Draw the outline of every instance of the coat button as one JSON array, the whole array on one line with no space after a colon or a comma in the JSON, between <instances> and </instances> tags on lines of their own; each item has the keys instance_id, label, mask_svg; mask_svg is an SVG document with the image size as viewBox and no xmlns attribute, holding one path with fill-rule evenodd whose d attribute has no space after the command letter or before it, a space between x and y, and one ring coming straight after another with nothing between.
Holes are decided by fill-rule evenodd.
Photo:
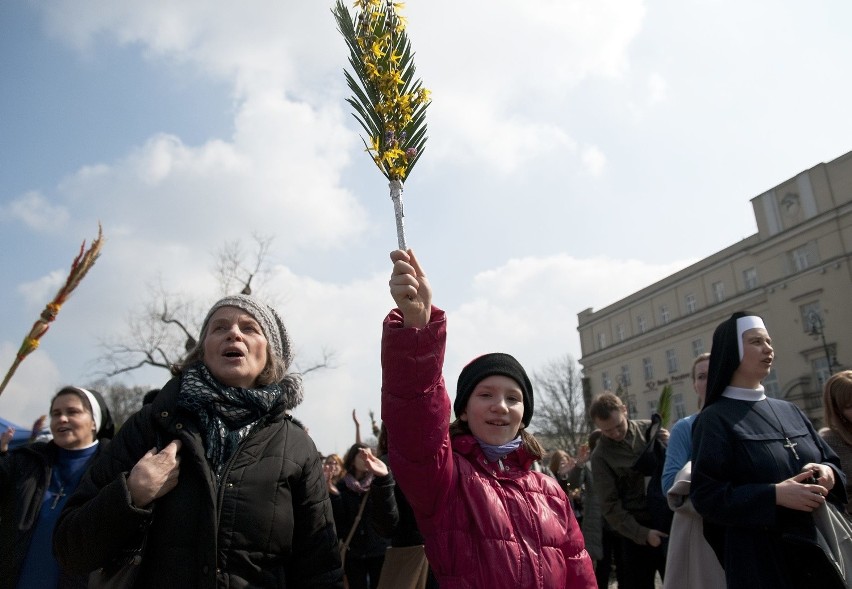
<instances>
[{"instance_id":1,"label":"coat button","mask_svg":"<svg viewBox=\"0 0 852 589\"><path fill-rule=\"evenodd\" d=\"M183 428L183 424L181 423L177 423L175 426L175 427L177 430L181 430Z\"/></svg>"},{"instance_id":2,"label":"coat button","mask_svg":"<svg viewBox=\"0 0 852 589\"><path fill-rule=\"evenodd\" d=\"M169 416L169 412L167 411L162 411L160 415L162 418L166 418Z\"/></svg>"},{"instance_id":3,"label":"coat button","mask_svg":"<svg viewBox=\"0 0 852 589\"><path fill-rule=\"evenodd\" d=\"M208 573L209 569L210 568L206 565L205 564L202 568L202 573L206 575Z\"/></svg>"}]
</instances>

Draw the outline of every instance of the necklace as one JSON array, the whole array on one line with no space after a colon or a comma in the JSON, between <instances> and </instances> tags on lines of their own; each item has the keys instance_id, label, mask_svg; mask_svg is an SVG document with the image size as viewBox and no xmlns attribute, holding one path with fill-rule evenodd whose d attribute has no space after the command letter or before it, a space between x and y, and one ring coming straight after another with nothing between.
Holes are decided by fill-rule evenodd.
<instances>
[{"instance_id":1,"label":"necklace","mask_svg":"<svg viewBox=\"0 0 852 589\"><path fill-rule=\"evenodd\" d=\"M53 468L51 477L52 481L56 483L49 486L53 487L58 486L60 491L55 492L53 500L51 507L51 511L55 509L59 503L66 495L64 492L64 484L59 475L57 468Z\"/></svg>"},{"instance_id":2,"label":"necklace","mask_svg":"<svg viewBox=\"0 0 852 589\"><path fill-rule=\"evenodd\" d=\"M783 423L777 415L767 398L767 405L780 426L780 429L776 426L762 414L756 410L756 403L754 413L760 417L771 427L777 432L779 432L784 437L785 443L782 447L789 449L792 453L795 459L799 460L800 458L795 448L798 444L790 440L784 428Z\"/></svg>"}]
</instances>

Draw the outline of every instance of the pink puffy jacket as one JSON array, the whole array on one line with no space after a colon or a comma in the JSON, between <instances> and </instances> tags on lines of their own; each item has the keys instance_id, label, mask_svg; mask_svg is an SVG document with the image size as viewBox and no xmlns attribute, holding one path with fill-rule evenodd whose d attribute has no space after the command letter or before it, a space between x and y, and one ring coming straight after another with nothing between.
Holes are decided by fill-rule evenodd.
<instances>
[{"instance_id":1,"label":"pink puffy jacket","mask_svg":"<svg viewBox=\"0 0 852 589\"><path fill-rule=\"evenodd\" d=\"M451 441L448 432L450 405L442 374L446 335L446 320L443 311L433 307L430 323L422 329L403 328L401 312L394 310L385 319L382 342L382 419L387 428L391 470L411 505L425 539L426 552L442 589L504 588L509 589L595 589L593 567L570 504L555 479L529 469L533 459L522 447L497 463L489 463L472 435L457 436Z\"/></svg>"}]
</instances>

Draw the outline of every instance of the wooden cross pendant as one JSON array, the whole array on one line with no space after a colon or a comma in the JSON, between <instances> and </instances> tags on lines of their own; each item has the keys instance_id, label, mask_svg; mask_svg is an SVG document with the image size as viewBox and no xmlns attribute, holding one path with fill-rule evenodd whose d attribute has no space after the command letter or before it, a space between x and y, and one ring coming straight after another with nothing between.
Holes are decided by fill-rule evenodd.
<instances>
[{"instance_id":1,"label":"wooden cross pendant","mask_svg":"<svg viewBox=\"0 0 852 589\"><path fill-rule=\"evenodd\" d=\"M786 444L783 445L784 447L790 449L796 459L799 459L799 456L794 447L798 444L792 441L785 437Z\"/></svg>"}]
</instances>

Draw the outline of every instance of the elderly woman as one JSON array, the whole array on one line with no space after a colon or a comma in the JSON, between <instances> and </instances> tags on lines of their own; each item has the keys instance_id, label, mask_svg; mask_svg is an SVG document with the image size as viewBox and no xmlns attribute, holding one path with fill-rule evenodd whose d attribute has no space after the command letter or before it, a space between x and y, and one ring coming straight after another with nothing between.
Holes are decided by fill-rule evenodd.
<instances>
[{"instance_id":1,"label":"elderly woman","mask_svg":"<svg viewBox=\"0 0 852 589\"><path fill-rule=\"evenodd\" d=\"M151 404L145 406L123 426L109 450L97 460L62 513L53 542L58 557L67 566L85 572L108 566L121 550L140 545L147 534L136 587L343 587L342 575L331 506L324 481L320 456L306 432L291 421L288 411L302 400L300 378L287 372L291 358L290 342L282 321L272 308L247 295L225 297L213 305L204 321L199 342Z\"/></svg>"},{"instance_id":2,"label":"elderly woman","mask_svg":"<svg viewBox=\"0 0 852 589\"><path fill-rule=\"evenodd\" d=\"M3 556L0 560L0 588L29 588L86 587L86 577L76 577L63 570L53 556L51 540L56 521L68 497L76 488L92 459L101 452L114 431L110 413L99 393L76 387L63 387L50 402L50 429L54 440L47 442L37 442L14 450L0 459L0 544Z\"/></svg>"}]
</instances>

